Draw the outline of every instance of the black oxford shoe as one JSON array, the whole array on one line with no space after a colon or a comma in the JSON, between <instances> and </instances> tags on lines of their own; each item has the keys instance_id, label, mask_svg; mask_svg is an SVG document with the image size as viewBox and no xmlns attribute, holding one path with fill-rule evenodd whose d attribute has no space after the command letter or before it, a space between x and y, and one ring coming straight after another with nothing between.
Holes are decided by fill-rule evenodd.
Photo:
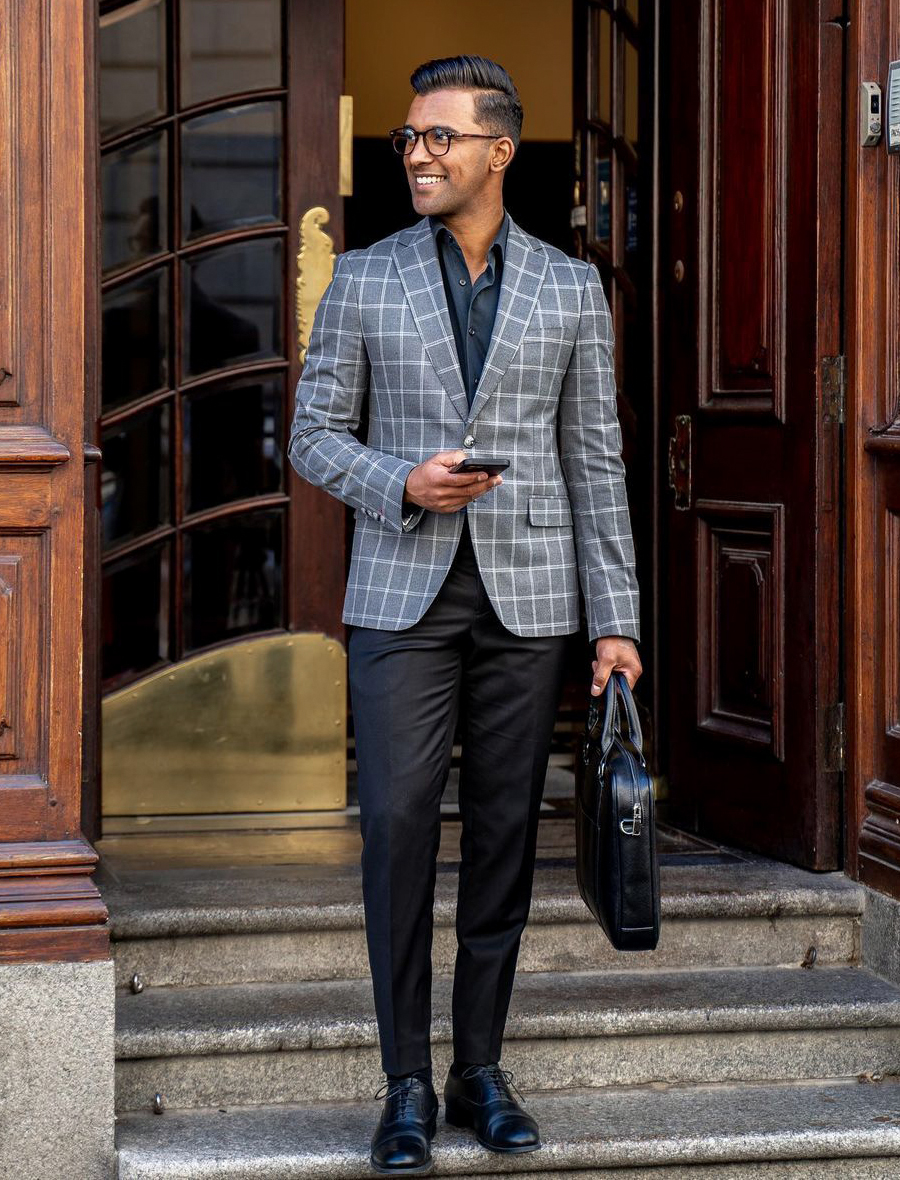
<instances>
[{"instance_id":1,"label":"black oxford shoe","mask_svg":"<svg viewBox=\"0 0 900 1180\"><path fill-rule=\"evenodd\" d=\"M444 1087L446 1121L455 1127L473 1127L478 1143L493 1151L507 1153L522 1153L536 1150L542 1146L537 1122L512 1097L509 1087L512 1075L495 1064L469 1066L458 1076L452 1068Z\"/></svg>"},{"instance_id":2,"label":"black oxford shoe","mask_svg":"<svg viewBox=\"0 0 900 1180\"><path fill-rule=\"evenodd\" d=\"M438 1103L433 1087L415 1076L388 1083L382 1113L371 1143L371 1165L378 1172L416 1174L428 1171L432 1167L431 1141L435 1134Z\"/></svg>"}]
</instances>

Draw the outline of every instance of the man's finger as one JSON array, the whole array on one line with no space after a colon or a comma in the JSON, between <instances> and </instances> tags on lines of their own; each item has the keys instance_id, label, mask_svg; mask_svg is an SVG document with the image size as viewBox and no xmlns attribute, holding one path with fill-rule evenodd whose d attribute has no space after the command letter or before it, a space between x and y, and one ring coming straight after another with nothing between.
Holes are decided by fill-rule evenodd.
<instances>
[{"instance_id":1,"label":"man's finger","mask_svg":"<svg viewBox=\"0 0 900 1180\"><path fill-rule=\"evenodd\" d=\"M468 457L466 451L458 451L438 452L431 458L436 462L447 468L452 467L461 462Z\"/></svg>"},{"instance_id":2,"label":"man's finger","mask_svg":"<svg viewBox=\"0 0 900 1180\"><path fill-rule=\"evenodd\" d=\"M598 695L602 692L615 665L614 660L603 660L602 662L598 660L593 662L593 677L590 691L592 695Z\"/></svg>"}]
</instances>

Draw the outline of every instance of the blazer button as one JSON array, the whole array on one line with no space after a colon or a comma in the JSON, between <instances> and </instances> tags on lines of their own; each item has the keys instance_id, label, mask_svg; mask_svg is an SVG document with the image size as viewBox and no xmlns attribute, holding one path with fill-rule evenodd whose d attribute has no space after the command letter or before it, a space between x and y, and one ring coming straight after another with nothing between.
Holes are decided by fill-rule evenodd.
<instances>
[{"instance_id":1,"label":"blazer button","mask_svg":"<svg viewBox=\"0 0 900 1180\"><path fill-rule=\"evenodd\" d=\"M464 438L463 443L464 447L469 448L474 447L476 440L474 435L469 434Z\"/></svg>"}]
</instances>

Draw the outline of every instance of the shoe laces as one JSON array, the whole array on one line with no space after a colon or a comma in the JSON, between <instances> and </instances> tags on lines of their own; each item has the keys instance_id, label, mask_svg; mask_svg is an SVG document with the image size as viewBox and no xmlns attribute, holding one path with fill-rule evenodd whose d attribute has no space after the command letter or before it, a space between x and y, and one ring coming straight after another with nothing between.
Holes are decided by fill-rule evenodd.
<instances>
[{"instance_id":1,"label":"shoe laces","mask_svg":"<svg viewBox=\"0 0 900 1180\"><path fill-rule=\"evenodd\" d=\"M396 1119L404 1119L408 1112L409 1106L415 1102L415 1095L418 1088L413 1084L419 1080L413 1077L394 1082L386 1080L374 1095L375 1100L385 1098L388 1102L393 1104L389 1121Z\"/></svg>"},{"instance_id":2,"label":"shoe laces","mask_svg":"<svg viewBox=\"0 0 900 1180\"><path fill-rule=\"evenodd\" d=\"M498 1096L512 1101L509 1091L510 1086L520 1098L522 1106L526 1105L524 1097L514 1082L512 1072L501 1068L497 1062L485 1065L474 1065L467 1068L461 1076L463 1081L481 1074L487 1079L496 1091ZM490 1095L487 1099L488 1102L493 1100Z\"/></svg>"}]
</instances>

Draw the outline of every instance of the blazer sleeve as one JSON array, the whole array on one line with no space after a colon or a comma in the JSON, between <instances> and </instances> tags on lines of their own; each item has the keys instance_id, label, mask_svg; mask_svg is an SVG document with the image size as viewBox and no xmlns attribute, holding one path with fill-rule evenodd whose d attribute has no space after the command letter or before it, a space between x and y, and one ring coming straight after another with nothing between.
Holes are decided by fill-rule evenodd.
<instances>
[{"instance_id":1,"label":"blazer sleeve","mask_svg":"<svg viewBox=\"0 0 900 1180\"><path fill-rule=\"evenodd\" d=\"M342 501L375 518L394 532L410 531L418 523L425 509L404 507L403 494L407 476L416 464L365 446L349 432L357 428L369 383L370 369L360 318L356 285L345 253L337 257L332 280L324 293L315 314L305 364L296 388L295 407L288 450L290 461L299 475Z\"/></svg>"},{"instance_id":2,"label":"blazer sleeve","mask_svg":"<svg viewBox=\"0 0 900 1180\"><path fill-rule=\"evenodd\" d=\"M612 320L597 268L593 263L588 265L577 338L561 387L558 418L560 457L572 506L579 577L584 597L591 642L604 635L626 636L639 641L639 592L636 578L633 540L626 491L621 432L617 414Z\"/></svg>"}]
</instances>

